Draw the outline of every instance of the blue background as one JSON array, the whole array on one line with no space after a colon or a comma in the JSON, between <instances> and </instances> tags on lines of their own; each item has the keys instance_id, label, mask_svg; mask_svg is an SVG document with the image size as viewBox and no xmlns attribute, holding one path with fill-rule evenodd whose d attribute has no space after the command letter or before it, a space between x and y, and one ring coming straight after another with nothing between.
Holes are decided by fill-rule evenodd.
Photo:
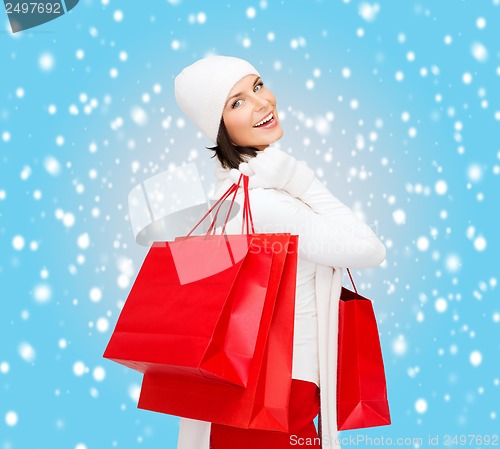
<instances>
[{"instance_id":1,"label":"blue background","mask_svg":"<svg viewBox=\"0 0 500 449\"><path fill-rule=\"evenodd\" d=\"M191 125L174 102L173 81L182 68L211 53L245 58L258 68L267 87L275 93L284 132L281 148L308 162L334 194L372 226L388 248L387 261L379 268L352 271L360 292L374 301L385 360L392 426L340 433L343 438L360 438L358 446L393 445L427 447L429 435L444 448L446 435L491 435L499 432L500 364L497 216L499 184L500 60L500 1L356 1L185 1L129 2L83 0L70 13L36 28L12 35L4 13L0 46L0 448L175 448L179 418L136 409L141 375L101 357L147 248L136 245L128 217L127 194L137 183L172 166L195 160L208 196L214 181L209 141ZM483 447L477 439L466 447ZM366 443L367 437L386 439Z\"/></svg>"}]
</instances>

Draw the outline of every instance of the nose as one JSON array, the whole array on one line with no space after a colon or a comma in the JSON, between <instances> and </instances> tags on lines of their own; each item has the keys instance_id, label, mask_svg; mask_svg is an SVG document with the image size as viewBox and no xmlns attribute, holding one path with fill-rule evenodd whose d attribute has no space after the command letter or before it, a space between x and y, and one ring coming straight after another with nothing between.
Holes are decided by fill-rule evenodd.
<instances>
[{"instance_id":1,"label":"nose","mask_svg":"<svg viewBox=\"0 0 500 449\"><path fill-rule=\"evenodd\" d=\"M256 109L259 110L268 106L269 102L269 100L261 95L255 94L253 97L253 101Z\"/></svg>"}]
</instances>

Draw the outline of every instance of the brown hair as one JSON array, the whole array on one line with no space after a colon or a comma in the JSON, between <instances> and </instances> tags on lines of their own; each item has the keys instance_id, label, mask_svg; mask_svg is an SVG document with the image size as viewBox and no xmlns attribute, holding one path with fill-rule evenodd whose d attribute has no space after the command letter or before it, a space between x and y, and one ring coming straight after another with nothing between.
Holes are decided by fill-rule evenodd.
<instances>
[{"instance_id":1,"label":"brown hair","mask_svg":"<svg viewBox=\"0 0 500 449\"><path fill-rule=\"evenodd\" d=\"M221 117L217 138L217 145L214 147L205 147L215 152L215 153L212 157L217 157L224 168L234 168L238 169L240 163L246 160L245 156L255 157L259 151L257 148L244 146L237 146L232 143L222 118Z\"/></svg>"}]
</instances>

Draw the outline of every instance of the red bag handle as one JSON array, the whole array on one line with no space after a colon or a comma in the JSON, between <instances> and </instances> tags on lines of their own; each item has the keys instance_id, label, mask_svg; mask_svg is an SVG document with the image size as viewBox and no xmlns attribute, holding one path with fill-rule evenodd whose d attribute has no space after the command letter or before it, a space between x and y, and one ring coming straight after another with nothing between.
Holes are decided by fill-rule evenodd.
<instances>
[{"instance_id":1,"label":"red bag handle","mask_svg":"<svg viewBox=\"0 0 500 449\"><path fill-rule=\"evenodd\" d=\"M356 294L358 293L352 277L350 272L349 268L346 268L350 279L353 286L354 290Z\"/></svg>"},{"instance_id":2,"label":"red bag handle","mask_svg":"<svg viewBox=\"0 0 500 449\"><path fill-rule=\"evenodd\" d=\"M241 233L244 234L246 229L246 233L249 233L251 227L251 233L255 233L253 218L251 212L249 196L249 180L248 176L240 175L238 182L239 183L232 186L234 192L230 207L227 215L221 232L225 234L225 229L230 216L230 213L232 209L241 180L243 177L244 191L244 198L243 213L242 228ZM213 230L215 234L215 223L219 212L222 205L221 203L216 213L213 221L207 233ZM224 197L227 198L227 195Z\"/></svg>"},{"instance_id":3,"label":"red bag handle","mask_svg":"<svg viewBox=\"0 0 500 449\"><path fill-rule=\"evenodd\" d=\"M249 179L248 175L243 177L244 193L244 206L243 211L242 230L242 234L244 233L243 230L245 223L246 225L247 234L250 230L251 225L251 233L255 233L253 218L251 212L249 194Z\"/></svg>"},{"instance_id":4,"label":"red bag handle","mask_svg":"<svg viewBox=\"0 0 500 449\"><path fill-rule=\"evenodd\" d=\"M217 220L218 214L223 203L231 194L233 195L230 206L225 219L221 233L224 234L226 226L230 216L235 200L237 192L240 186L241 180L243 177L244 193L243 220L242 221L242 235L246 224L247 234L251 228L252 233L255 233L252 216L250 208L249 193L248 187L249 181L248 177L241 174L237 184L232 184L226 191L197 223L186 236L190 236L197 227L206 219L208 215L216 209L214 217L206 234L207 237L212 231L215 235L215 224Z\"/></svg>"},{"instance_id":5,"label":"red bag handle","mask_svg":"<svg viewBox=\"0 0 500 449\"><path fill-rule=\"evenodd\" d=\"M234 193L228 213L225 220L224 225L221 232L225 234L225 229L230 215L241 180L243 177L244 189L244 201L243 212L242 229L241 233L244 234L245 224L247 233L250 231L250 225L252 229L252 233L255 233L253 222L253 219L251 213L248 188L249 182L248 176L240 175L237 186L235 185ZM222 202L217 211L214 219L208 232L213 229L215 233L215 224L218 213L222 204Z\"/></svg>"},{"instance_id":6,"label":"red bag handle","mask_svg":"<svg viewBox=\"0 0 500 449\"><path fill-rule=\"evenodd\" d=\"M241 180L242 174L238 180L238 184L233 184L227 191L234 194L233 195L229 209L224 222L223 228L221 233L224 234L226 225L228 221L235 199ZM215 224L217 220L218 214L223 203L224 202L220 202L219 206L206 235L213 231L213 234L215 234ZM223 194L224 200L230 195Z\"/></svg>"},{"instance_id":7,"label":"red bag handle","mask_svg":"<svg viewBox=\"0 0 500 449\"><path fill-rule=\"evenodd\" d=\"M228 198L231 194L236 192L240 182L241 176L239 182L238 180L238 185L232 184L227 190L216 202L206 213L195 225L189 232L186 236L190 236L195 229L203 222L210 213L214 211L214 209L218 207L216 215L212 222L208 232L210 232L216 221L217 215L223 202ZM234 202L234 197L233 200Z\"/></svg>"}]
</instances>

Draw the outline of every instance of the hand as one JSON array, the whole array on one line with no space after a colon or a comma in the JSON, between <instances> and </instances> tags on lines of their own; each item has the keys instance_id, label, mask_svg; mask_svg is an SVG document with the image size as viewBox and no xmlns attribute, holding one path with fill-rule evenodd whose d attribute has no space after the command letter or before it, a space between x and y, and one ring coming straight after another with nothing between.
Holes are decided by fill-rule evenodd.
<instances>
[{"instance_id":1,"label":"hand","mask_svg":"<svg viewBox=\"0 0 500 449\"><path fill-rule=\"evenodd\" d=\"M265 188L284 189L292 178L295 172L298 161L290 155L274 147L270 147L259 152L258 155L252 158L247 162L242 162L237 169L230 170L230 177L236 184L241 174L249 176L249 188L255 188L260 187Z\"/></svg>"}]
</instances>

